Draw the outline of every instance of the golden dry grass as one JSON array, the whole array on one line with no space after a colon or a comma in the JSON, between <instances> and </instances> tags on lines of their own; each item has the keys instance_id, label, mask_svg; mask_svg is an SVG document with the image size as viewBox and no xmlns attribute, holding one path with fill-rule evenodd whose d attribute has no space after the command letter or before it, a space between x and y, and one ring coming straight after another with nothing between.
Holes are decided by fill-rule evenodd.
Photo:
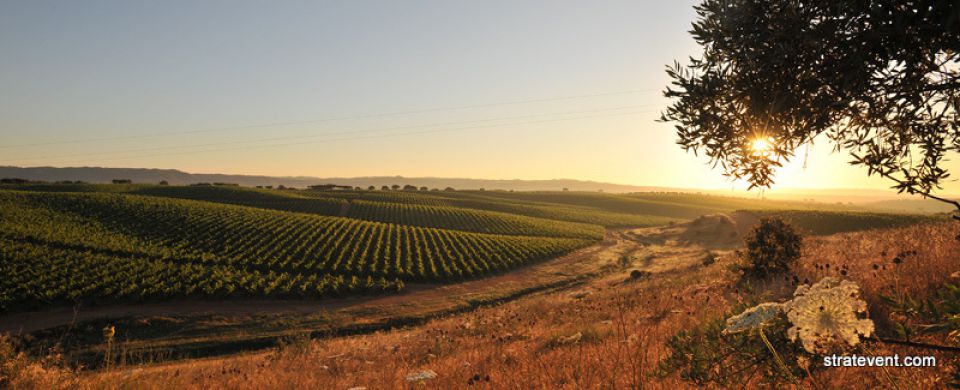
<instances>
[{"instance_id":1,"label":"golden dry grass","mask_svg":"<svg viewBox=\"0 0 960 390\"><path fill-rule=\"evenodd\" d=\"M424 326L369 335L322 340L299 340L275 351L222 358L143 367L121 367L105 372L67 372L51 369L48 375L60 375L55 382L41 372L24 377L15 387L49 388L53 384L86 389L114 388L147 389L266 389L277 388L345 389L363 387L368 389L419 388L453 389L654 388L688 388L694 386L675 375L663 377L653 375L658 361L669 353L664 343L678 331L725 314L734 304L764 297L774 299L789 296L794 288L792 277L757 284L745 289L733 264L740 261L727 252L715 264L666 270L642 281L625 282L627 271L593 281L579 289L533 295L508 303L431 321ZM879 295L908 294L919 299L950 278L950 273L960 270L960 246L954 239L960 227L946 223L807 239L796 276L813 282L824 276L839 276L859 282L881 334L889 334L889 311L884 309ZM923 369L892 368L820 369L799 385L804 388L942 388L957 356L935 353L940 359L940 367ZM925 350L871 343L865 348L868 354L932 354ZM690 264L704 252L671 250L668 244L658 257L674 256L677 263ZM438 375L422 382L407 382L406 375L428 369ZM910 253L897 265L892 260L901 253ZM948 343L943 338L931 337L929 342Z\"/></svg>"}]
</instances>

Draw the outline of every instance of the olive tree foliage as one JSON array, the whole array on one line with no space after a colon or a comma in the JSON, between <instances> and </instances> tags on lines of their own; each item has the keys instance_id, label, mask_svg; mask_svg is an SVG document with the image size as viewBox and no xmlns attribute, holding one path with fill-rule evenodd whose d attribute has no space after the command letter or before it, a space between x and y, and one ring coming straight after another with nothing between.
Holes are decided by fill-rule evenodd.
<instances>
[{"instance_id":1,"label":"olive tree foliage","mask_svg":"<svg viewBox=\"0 0 960 390\"><path fill-rule=\"evenodd\" d=\"M878 175L894 181L894 189L949 202L960 209L960 203L933 195L950 175L942 164L947 156L960 150L960 2L952 0L903 1L805 0L704 0L695 9L698 15L690 32L703 51L702 56L669 66L667 72L672 82L664 93L673 103L661 114L661 120L675 123L680 145L686 150L704 154L729 177L747 180L753 187L770 187L774 182L774 170L792 159L815 139L827 138L836 151L847 151L852 157L851 164L865 167L869 175ZM765 151L752 147L759 138L770 145Z\"/></svg>"}]
</instances>

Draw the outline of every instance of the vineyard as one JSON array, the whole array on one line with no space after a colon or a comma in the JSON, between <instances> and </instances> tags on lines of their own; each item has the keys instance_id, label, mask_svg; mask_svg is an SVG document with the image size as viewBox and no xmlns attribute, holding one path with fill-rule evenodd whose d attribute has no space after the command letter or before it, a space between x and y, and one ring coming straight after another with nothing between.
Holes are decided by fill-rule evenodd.
<instances>
[{"instance_id":1,"label":"vineyard","mask_svg":"<svg viewBox=\"0 0 960 390\"><path fill-rule=\"evenodd\" d=\"M499 212L442 206L430 206L357 200L350 203L348 217L371 221L408 224L422 226L479 232L518 235L543 235L580 238L597 239L602 238L603 232L602 226L529 217Z\"/></svg>"},{"instance_id":2,"label":"vineyard","mask_svg":"<svg viewBox=\"0 0 960 390\"><path fill-rule=\"evenodd\" d=\"M942 217L923 215L877 213L871 212L843 211L789 210L772 211L768 210L744 210L737 213L755 220L764 217L777 216L798 227L800 231L806 234L822 235L876 229L885 229L903 227L921 223L946 219Z\"/></svg>"},{"instance_id":3,"label":"vineyard","mask_svg":"<svg viewBox=\"0 0 960 390\"><path fill-rule=\"evenodd\" d=\"M51 193L0 191L0 272L7 276L0 283L0 310L13 311L81 300L106 301L157 299L175 297L233 297L237 296L316 297L355 293L399 290L405 282L442 282L493 274L533 261L555 257L596 242L596 231L585 228L585 238L488 234L392 224L177 199L105 193Z\"/></svg>"},{"instance_id":4,"label":"vineyard","mask_svg":"<svg viewBox=\"0 0 960 390\"><path fill-rule=\"evenodd\" d=\"M409 225L456 229L464 228L464 222L449 226L435 220L425 225L417 225L432 217L419 215L420 212L437 214L438 209L419 206L450 207L466 211L459 218L476 218L467 225L484 226L482 230L468 229L472 231L512 235L511 230L490 230L487 221L491 219L504 219L507 213L513 222L528 216L534 218L520 223L544 226L543 219L554 225L565 222L613 227L637 227L661 225L698 216L695 212L680 212L654 204L646 210L636 210L626 213L616 207L607 207L610 199L619 199L626 195L598 194L577 195L568 193L518 193L495 191L344 191L272 190L225 186L165 186L143 185L49 184L29 184L5 188L27 191L50 192L111 192L214 202L277 210L333 216L342 216ZM388 209L396 205L408 205L420 207L416 209L407 208L404 212L396 212L390 217L355 211L348 215L356 201L375 202L380 208ZM694 204L713 201L711 196L702 199L684 200ZM576 196L585 196L585 202L568 202ZM699 207L698 211L718 211L717 207ZM574 226L565 229L583 229ZM731 206L722 209L737 209Z\"/></svg>"},{"instance_id":5,"label":"vineyard","mask_svg":"<svg viewBox=\"0 0 960 390\"><path fill-rule=\"evenodd\" d=\"M503 272L522 265L559 256L600 241L606 228L662 225L704 214L745 209L757 210L738 214L748 219L777 214L813 233L834 232L862 226L891 227L929 220L925 217L831 211L790 210L803 204L673 193L615 194L590 193L477 191L329 191L260 189L212 185L188 186L65 184L0 185L0 273L0 313L82 302L102 303L183 298L224 298L247 297L312 298L401 291L406 283L447 283Z\"/></svg>"}]
</instances>

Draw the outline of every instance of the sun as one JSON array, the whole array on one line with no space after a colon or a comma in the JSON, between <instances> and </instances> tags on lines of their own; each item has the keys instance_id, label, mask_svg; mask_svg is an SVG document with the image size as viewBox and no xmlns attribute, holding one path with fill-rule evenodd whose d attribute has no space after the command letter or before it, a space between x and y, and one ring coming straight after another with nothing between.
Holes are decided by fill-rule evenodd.
<instances>
[{"instance_id":1,"label":"sun","mask_svg":"<svg viewBox=\"0 0 960 390\"><path fill-rule=\"evenodd\" d=\"M753 151L758 152L768 152L771 148L769 141L763 138L757 138L752 141L751 147Z\"/></svg>"},{"instance_id":2,"label":"sun","mask_svg":"<svg viewBox=\"0 0 960 390\"><path fill-rule=\"evenodd\" d=\"M773 146L771 141L769 138L761 137L757 137L752 140L750 144L750 148L755 156L769 156L772 152Z\"/></svg>"}]
</instances>

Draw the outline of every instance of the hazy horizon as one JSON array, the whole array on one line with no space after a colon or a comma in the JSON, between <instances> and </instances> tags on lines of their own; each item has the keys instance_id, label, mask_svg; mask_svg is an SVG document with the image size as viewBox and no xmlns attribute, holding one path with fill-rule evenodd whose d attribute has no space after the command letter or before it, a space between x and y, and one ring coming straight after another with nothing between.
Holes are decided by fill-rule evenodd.
<instances>
[{"instance_id":1,"label":"hazy horizon","mask_svg":"<svg viewBox=\"0 0 960 390\"><path fill-rule=\"evenodd\" d=\"M185 171L172 168L122 167L38 167L12 167L20 169L114 169L176 171L189 175L208 176L221 175L228 176L271 177L281 179L302 180L306 179L333 180L324 182L316 181L308 184L341 184L358 185L358 183L337 183L338 179L355 182L365 179L378 179L397 178L407 181L389 184L409 184L418 180L451 181L499 181L508 182L515 181L528 182L571 181L585 183L596 183L602 185L617 187L630 187L673 190L684 192L703 192L717 195L743 197L756 197L767 196L797 199L809 197L820 202L848 201L853 198L876 199L923 200L920 195L900 194L890 188L817 187L777 187L762 190L756 189L749 190L742 188L708 188L649 185L601 181L564 177L536 179L476 177L387 175L343 176L322 176L302 175L294 176L272 175L257 175L240 173L202 172ZM951 193L941 192L940 195L952 197L960 197L960 193ZM572 190L591 192L597 190L592 187ZM79 180L77 177L66 177L62 180ZM505 190L510 188L489 188L493 190ZM530 191L546 191L550 189L543 188ZM0 165L0 170L11 167ZM110 177L104 177L104 182L109 182ZM150 180L137 183L149 184ZM360 183L365 187L372 183ZM376 183L377 188L384 183Z\"/></svg>"},{"instance_id":2,"label":"hazy horizon","mask_svg":"<svg viewBox=\"0 0 960 390\"><path fill-rule=\"evenodd\" d=\"M385 176L542 180L566 178L632 185L716 190L745 189L744 183L730 183L701 156L685 153L676 145L672 125L654 121L668 102L660 93L668 85L664 65L699 53L687 31L695 16L691 1L656 3L617 1L590 3L549 1L461 3L431 2L285 2L266 9L253 2L135 4L116 1L69 3L39 1L0 4L0 86L0 166L87 166L174 169L190 172L278 176L346 177ZM823 140L780 171L775 189L845 188L889 189L890 183L846 164L849 156L829 153L832 146ZM960 184L949 182L943 193L959 193ZM948 161L944 167L960 171L957 161Z\"/></svg>"}]
</instances>

